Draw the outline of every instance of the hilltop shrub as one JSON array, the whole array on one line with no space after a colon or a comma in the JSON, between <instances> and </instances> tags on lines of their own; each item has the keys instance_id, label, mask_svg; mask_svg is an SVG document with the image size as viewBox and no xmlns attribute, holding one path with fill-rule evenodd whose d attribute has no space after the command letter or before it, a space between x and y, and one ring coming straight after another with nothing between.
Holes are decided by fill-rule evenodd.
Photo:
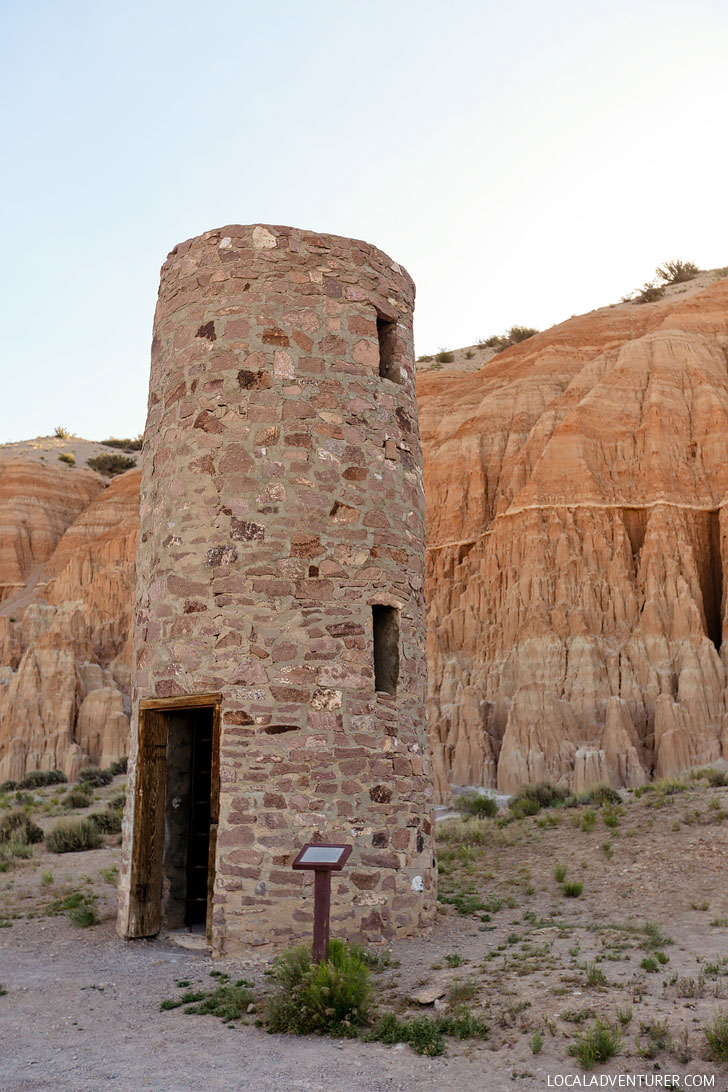
<instances>
[{"instance_id":1,"label":"hilltop shrub","mask_svg":"<svg viewBox=\"0 0 728 1092\"><path fill-rule=\"evenodd\" d=\"M103 454L87 459L87 465L97 472L109 477L124 473L128 470L134 468L137 464L135 459L125 455L117 454Z\"/></svg>"},{"instance_id":2,"label":"hilltop shrub","mask_svg":"<svg viewBox=\"0 0 728 1092\"><path fill-rule=\"evenodd\" d=\"M56 426L54 430L54 438L68 439L72 436L69 430L63 426Z\"/></svg>"},{"instance_id":3,"label":"hilltop shrub","mask_svg":"<svg viewBox=\"0 0 728 1092\"><path fill-rule=\"evenodd\" d=\"M645 304L657 301L665 295L665 287L656 285L652 282L645 282L641 290L638 290L637 294L632 300L633 303L640 304Z\"/></svg>"},{"instance_id":4,"label":"hilltop shrub","mask_svg":"<svg viewBox=\"0 0 728 1092\"><path fill-rule=\"evenodd\" d=\"M275 961L272 974L277 986L277 992L270 1000L267 1010L267 1027L270 1032L291 1032L295 1034L324 1033L336 1036L356 1036L356 1029L369 1021L372 1006L370 975L361 950L334 938L330 942L328 962L317 964L312 962L311 947L304 945L284 951Z\"/></svg>"},{"instance_id":5,"label":"hilltop shrub","mask_svg":"<svg viewBox=\"0 0 728 1092\"><path fill-rule=\"evenodd\" d=\"M454 361L455 357L453 352L446 350L440 350L435 357L436 362L441 364L446 363L450 363Z\"/></svg>"},{"instance_id":6,"label":"hilltop shrub","mask_svg":"<svg viewBox=\"0 0 728 1092\"><path fill-rule=\"evenodd\" d=\"M135 451L141 451L143 440L141 434L135 438L126 438L122 439L113 437L106 440L102 441L103 446L119 449L127 453Z\"/></svg>"},{"instance_id":7,"label":"hilltop shrub","mask_svg":"<svg viewBox=\"0 0 728 1092\"><path fill-rule=\"evenodd\" d=\"M679 259L665 262L663 266L656 269L656 276L666 284L670 285L684 282L693 279L700 273L700 269L692 262L686 262Z\"/></svg>"}]
</instances>

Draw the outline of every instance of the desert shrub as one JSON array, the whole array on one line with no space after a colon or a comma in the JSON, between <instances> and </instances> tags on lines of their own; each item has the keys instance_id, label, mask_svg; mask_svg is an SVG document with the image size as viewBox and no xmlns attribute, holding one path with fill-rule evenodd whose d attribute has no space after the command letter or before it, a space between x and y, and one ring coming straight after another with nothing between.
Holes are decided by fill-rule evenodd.
<instances>
[{"instance_id":1,"label":"desert shrub","mask_svg":"<svg viewBox=\"0 0 728 1092\"><path fill-rule=\"evenodd\" d=\"M95 824L85 818L76 820L61 820L56 825L46 836L46 846L49 851L55 853L75 852L100 848L103 843L103 836Z\"/></svg>"},{"instance_id":2,"label":"desert shrub","mask_svg":"<svg viewBox=\"0 0 728 1092\"><path fill-rule=\"evenodd\" d=\"M700 273L700 269L692 262L686 262L679 259L675 259L664 263L662 267L658 266L656 270L656 276L666 284L670 285L680 283L691 280Z\"/></svg>"},{"instance_id":3,"label":"desert shrub","mask_svg":"<svg viewBox=\"0 0 728 1092\"><path fill-rule=\"evenodd\" d=\"M139 451L142 447L143 439L141 435L134 438L127 438L121 439L113 437L101 442L104 446L119 449L125 452Z\"/></svg>"},{"instance_id":4,"label":"desert shrub","mask_svg":"<svg viewBox=\"0 0 728 1092\"><path fill-rule=\"evenodd\" d=\"M123 813L126 803L126 793L124 791L114 795L107 803L107 809Z\"/></svg>"},{"instance_id":5,"label":"desert shrub","mask_svg":"<svg viewBox=\"0 0 728 1092\"><path fill-rule=\"evenodd\" d=\"M423 1016L407 1020L402 1020L392 1013L385 1014L366 1036L366 1041L377 1041L390 1045L406 1042L418 1055L437 1056L443 1054L445 1049L444 1036L450 1036L461 1039L477 1038L486 1039L488 1032L487 1024L467 1011L456 1011L451 1015L445 1015L432 1018Z\"/></svg>"},{"instance_id":6,"label":"desert shrub","mask_svg":"<svg viewBox=\"0 0 728 1092\"><path fill-rule=\"evenodd\" d=\"M441 364L446 363L450 363L454 361L455 357L453 352L446 350L440 350L435 357L436 362Z\"/></svg>"},{"instance_id":7,"label":"desert shrub","mask_svg":"<svg viewBox=\"0 0 728 1092\"><path fill-rule=\"evenodd\" d=\"M250 988L251 983L244 978L230 983L228 975L211 972L219 981L215 989L211 991L200 990L194 991L187 990L180 998L162 1000L159 1011L166 1011L185 1006L184 1011L186 1015L214 1015L228 1024L246 1015L249 1007L255 1000ZM183 979L176 984L181 988L189 986L189 980Z\"/></svg>"},{"instance_id":8,"label":"desert shrub","mask_svg":"<svg viewBox=\"0 0 728 1092\"><path fill-rule=\"evenodd\" d=\"M54 438L69 439L71 436L70 431L66 428L62 426L56 426L54 430Z\"/></svg>"},{"instance_id":9,"label":"desert shrub","mask_svg":"<svg viewBox=\"0 0 728 1092\"><path fill-rule=\"evenodd\" d=\"M126 774L128 769L128 756L125 756L113 761L108 768L112 775L116 776L120 774Z\"/></svg>"},{"instance_id":10,"label":"desert shrub","mask_svg":"<svg viewBox=\"0 0 728 1092\"><path fill-rule=\"evenodd\" d=\"M639 1036L636 1037L636 1043L639 1054L644 1058L653 1059L660 1053L668 1049L671 1045L672 1040L666 1020L648 1022L641 1022L640 1027L640 1034L646 1037L646 1042L642 1042Z\"/></svg>"},{"instance_id":11,"label":"desert shrub","mask_svg":"<svg viewBox=\"0 0 728 1092\"><path fill-rule=\"evenodd\" d=\"M644 936L641 947L645 950L650 951L656 951L674 943L670 937L663 933L659 925L646 921L642 929Z\"/></svg>"},{"instance_id":12,"label":"desert shrub","mask_svg":"<svg viewBox=\"0 0 728 1092\"><path fill-rule=\"evenodd\" d=\"M369 1021L371 1010L371 995L370 974L359 948L335 939L330 941L328 962L313 963L310 946L302 945L285 951L275 960L272 973L278 990L268 1004L266 1018L268 1030L272 1032L291 1032L295 1034L324 1033L339 1036L356 1035L356 1029Z\"/></svg>"},{"instance_id":13,"label":"desert shrub","mask_svg":"<svg viewBox=\"0 0 728 1092\"><path fill-rule=\"evenodd\" d=\"M422 355L417 358L417 363L431 362L433 358L432 355Z\"/></svg>"},{"instance_id":14,"label":"desert shrub","mask_svg":"<svg viewBox=\"0 0 728 1092\"><path fill-rule=\"evenodd\" d=\"M640 304L644 304L654 302L664 296L665 292L665 287L656 285L652 282L645 282L641 290L639 290L632 300L633 303Z\"/></svg>"},{"instance_id":15,"label":"desert shrub","mask_svg":"<svg viewBox=\"0 0 728 1092\"><path fill-rule=\"evenodd\" d=\"M728 1012L716 1012L712 1021L704 1030L710 1054L712 1060L718 1062L728 1062Z\"/></svg>"},{"instance_id":16,"label":"desert shrub","mask_svg":"<svg viewBox=\"0 0 728 1092\"><path fill-rule=\"evenodd\" d=\"M508 329L507 337L509 344L516 344L528 339L539 332L536 328L532 328L524 326L516 325Z\"/></svg>"},{"instance_id":17,"label":"desert shrub","mask_svg":"<svg viewBox=\"0 0 728 1092\"><path fill-rule=\"evenodd\" d=\"M564 883L562 889L564 896L570 898L576 898L580 897L583 891L583 883L576 881Z\"/></svg>"},{"instance_id":18,"label":"desert shrub","mask_svg":"<svg viewBox=\"0 0 728 1092\"><path fill-rule=\"evenodd\" d=\"M17 788L17 782L13 780L7 780L0 784L0 793L7 793L13 791Z\"/></svg>"},{"instance_id":19,"label":"desert shrub","mask_svg":"<svg viewBox=\"0 0 728 1092\"><path fill-rule=\"evenodd\" d=\"M728 775L725 771L711 768L705 771L705 775L710 785L715 788L728 786Z\"/></svg>"},{"instance_id":20,"label":"desert shrub","mask_svg":"<svg viewBox=\"0 0 728 1092\"><path fill-rule=\"evenodd\" d=\"M122 817L118 810L108 808L103 812L96 812L88 815L87 820L90 823L100 832L104 834L120 833L122 828Z\"/></svg>"},{"instance_id":21,"label":"desert shrub","mask_svg":"<svg viewBox=\"0 0 728 1092\"><path fill-rule=\"evenodd\" d=\"M99 922L96 906L98 897L94 894L76 891L64 897L56 900L48 907L48 914L63 914L75 925L82 928L91 927Z\"/></svg>"},{"instance_id":22,"label":"desert shrub","mask_svg":"<svg viewBox=\"0 0 728 1092\"><path fill-rule=\"evenodd\" d=\"M570 795L568 789L544 781L539 783L530 785L522 785L508 802L508 807L516 817L537 814L542 808L558 806L564 803Z\"/></svg>"},{"instance_id":23,"label":"desert shrub","mask_svg":"<svg viewBox=\"0 0 728 1092\"><path fill-rule=\"evenodd\" d=\"M456 806L461 813L466 816L494 817L497 813L498 807L495 798L489 794L484 794L477 792L472 792L459 795L456 800Z\"/></svg>"},{"instance_id":24,"label":"desert shrub","mask_svg":"<svg viewBox=\"0 0 728 1092\"><path fill-rule=\"evenodd\" d=\"M72 453L64 452L58 456L59 460L70 466L75 466L75 455Z\"/></svg>"},{"instance_id":25,"label":"desert shrub","mask_svg":"<svg viewBox=\"0 0 728 1092\"><path fill-rule=\"evenodd\" d=\"M123 473L136 466L136 459L120 454L103 454L87 459L87 465L97 472L110 477Z\"/></svg>"},{"instance_id":26,"label":"desert shrub","mask_svg":"<svg viewBox=\"0 0 728 1092\"><path fill-rule=\"evenodd\" d=\"M0 843L23 843L27 845L37 844L43 840L43 831L25 812L17 810L6 815L0 820Z\"/></svg>"},{"instance_id":27,"label":"desert shrub","mask_svg":"<svg viewBox=\"0 0 728 1092\"><path fill-rule=\"evenodd\" d=\"M621 804L621 797L617 790L606 784L601 784L579 795L578 800L578 804L584 804L600 806L609 805L617 805Z\"/></svg>"},{"instance_id":28,"label":"desert shrub","mask_svg":"<svg viewBox=\"0 0 728 1092\"><path fill-rule=\"evenodd\" d=\"M601 1020L597 1019L592 1027L584 1031L568 1048L568 1053L577 1059L585 1070L589 1070L596 1064L604 1063L618 1053L621 1043L621 1037L618 1031Z\"/></svg>"},{"instance_id":29,"label":"desert shrub","mask_svg":"<svg viewBox=\"0 0 728 1092\"><path fill-rule=\"evenodd\" d=\"M93 788L100 788L112 783L113 775L110 770L101 768L90 766L80 771L79 781L89 785Z\"/></svg>"},{"instance_id":30,"label":"desert shrub","mask_svg":"<svg viewBox=\"0 0 728 1092\"><path fill-rule=\"evenodd\" d=\"M564 882L566 875L568 866L564 864L557 863L554 868L554 877L556 882L560 884Z\"/></svg>"},{"instance_id":31,"label":"desert shrub","mask_svg":"<svg viewBox=\"0 0 728 1092\"><path fill-rule=\"evenodd\" d=\"M541 1032L537 1030L533 1035L530 1042L531 1051L535 1056L541 1052L543 1045L543 1036Z\"/></svg>"},{"instance_id":32,"label":"desert shrub","mask_svg":"<svg viewBox=\"0 0 728 1092\"><path fill-rule=\"evenodd\" d=\"M36 789L55 784L67 783L67 779L61 770L52 770L50 771L32 771L26 774L24 778L19 783L18 787L21 789Z\"/></svg>"},{"instance_id":33,"label":"desert shrub","mask_svg":"<svg viewBox=\"0 0 728 1092\"><path fill-rule=\"evenodd\" d=\"M465 354L465 358L469 360L473 358L474 354L471 350L467 350Z\"/></svg>"},{"instance_id":34,"label":"desert shrub","mask_svg":"<svg viewBox=\"0 0 728 1092\"><path fill-rule=\"evenodd\" d=\"M91 801L90 790L90 785L87 789L82 783L69 789L63 798L63 806L72 809L84 808L90 806Z\"/></svg>"}]
</instances>

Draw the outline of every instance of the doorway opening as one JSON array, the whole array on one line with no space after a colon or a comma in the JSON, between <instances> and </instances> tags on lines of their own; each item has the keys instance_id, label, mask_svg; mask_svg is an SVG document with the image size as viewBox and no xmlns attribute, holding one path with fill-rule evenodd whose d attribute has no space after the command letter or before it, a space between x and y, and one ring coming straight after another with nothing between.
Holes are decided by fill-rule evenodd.
<instances>
[{"instance_id":1,"label":"doorway opening","mask_svg":"<svg viewBox=\"0 0 728 1092\"><path fill-rule=\"evenodd\" d=\"M132 861L132 905L130 936L152 936L163 926L171 930L182 929L203 932L211 939L212 910L219 795L219 739L220 705L218 695L140 702L139 740Z\"/></svg>"}]
</instances>

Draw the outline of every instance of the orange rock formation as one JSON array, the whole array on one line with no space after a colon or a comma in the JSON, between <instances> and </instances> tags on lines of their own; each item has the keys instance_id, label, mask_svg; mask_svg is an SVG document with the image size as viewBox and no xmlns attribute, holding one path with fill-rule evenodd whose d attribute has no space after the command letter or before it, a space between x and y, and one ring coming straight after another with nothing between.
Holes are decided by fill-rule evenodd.
<instances>
[{"instance_id":1,"label":"orange rock formation","mask_svg":"<svg viewBox=\"0 0 728 1092\"><path fill-rule=\"evenodd\" d=\"M134 564L138 526L139 471L130 471L105 488L99 475L79 469L45 467L36 463L4 460L0 464L0 493L3 523L8 522L12 533L1 557L0 578L7 590L0 615L0 706L0 780L19 780L29 770L60 768L73 780L85 763L106 764L128 752L130 656L129 636L133 601Z\"/></svg>"},{"instance_id":2,"label":"orange rock formation","mask_svg":"<svg viewBox=\"0 0 728 1092\"><path fill-rule=\"evenodd\" d=\"M443 372L421 375L418 389L428 507L429 715L441 796L450 783L496 786L504 792L545 777L581 788L605 781L626 787L728 754L724 577L728 545L725 503L728 486L728 282L709 277L649 306L622 305L574 318L500 354L475 374L453 376Z\"/></svg>"}]
</instances>

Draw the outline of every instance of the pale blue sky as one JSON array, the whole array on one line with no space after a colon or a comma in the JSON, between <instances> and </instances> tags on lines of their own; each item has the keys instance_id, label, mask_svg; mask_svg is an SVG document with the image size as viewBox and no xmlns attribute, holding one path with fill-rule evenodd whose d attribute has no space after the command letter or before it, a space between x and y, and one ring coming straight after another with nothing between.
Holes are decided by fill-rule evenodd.
<instances>
[{"instance_id":1,"label":"pale blue sky","mask_svg":"<svg viewBox=\"0 0 728 1092\"><path fill-rule=\"evenodd\" d=\"M728 264L725 198L728 158L726 150L728 7L722 0L611 0L474 0L337 3L158 0L0 0L0 79L4 110L0 192L6 256L0 275L3 357L0 442L48 433L59 423L88 438L135 434L144 427L151 328L160 264L176 242L226 223L274 222L365 238L405 265L417 282L416 344L419 353L466 344L519 322L544 328L574 314L616 300L650 276L657 262L679 255L706 267Z\"/></svg>"}]
</instances>

